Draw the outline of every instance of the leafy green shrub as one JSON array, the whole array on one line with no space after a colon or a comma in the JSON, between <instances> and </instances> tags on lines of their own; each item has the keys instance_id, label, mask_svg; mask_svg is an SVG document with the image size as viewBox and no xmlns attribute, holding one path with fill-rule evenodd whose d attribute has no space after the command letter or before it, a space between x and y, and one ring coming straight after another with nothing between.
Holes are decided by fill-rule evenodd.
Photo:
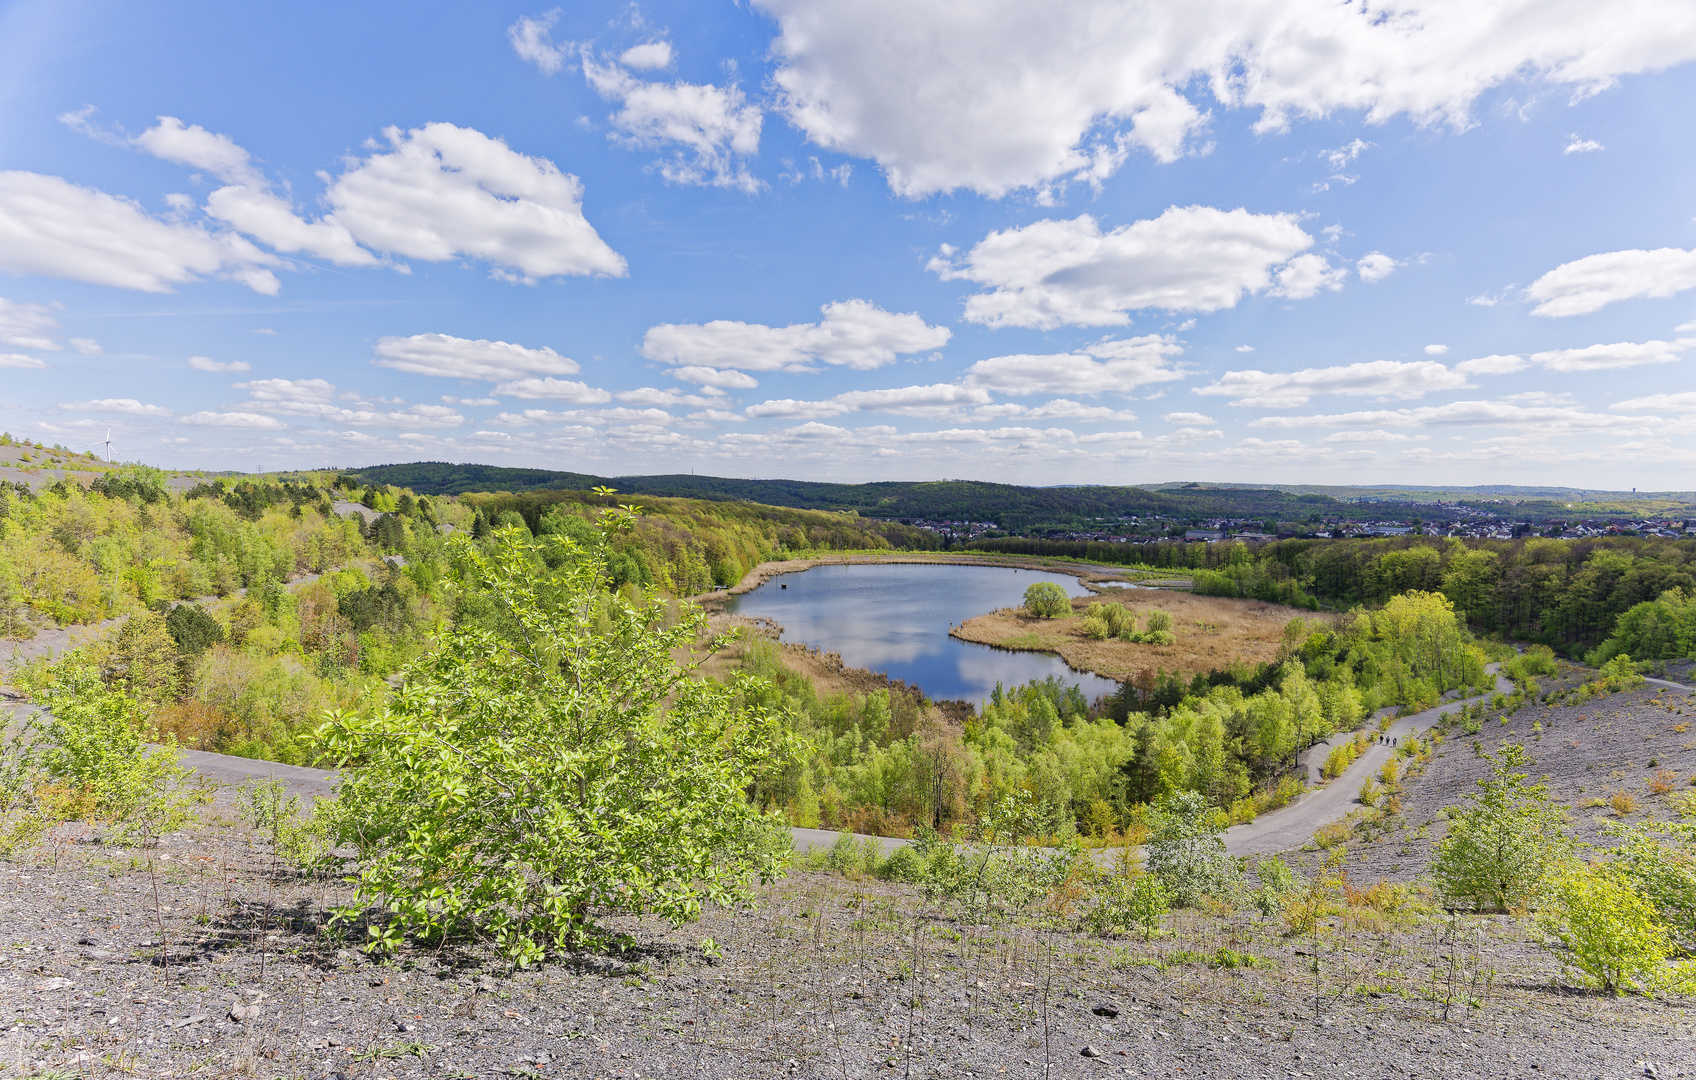
<instances>
[{"instance_id":1,"label":"leafy green shrub","mask_svg":"<svg viewBox=\"0 0 1696 1080\"><path fill-rule=\"evenodd\" d=\"M1636 826L1610 825L1607 831L1625 840L1610 853L1609 868L1637 894L1653 905L1675 948L1686 955L1696 955L1696 827L1682 823L1651 823Z\"/></svg>"},{"instance_id":2,"label":"leafy green shrub","mask_svg":"<svg viewBox=\"0 0 1696 1080\"><path fill-rule=\"evenodd\" d=\"M1150 632L1171 632L1173 625L1172 616L1166 611L1156 610L1149 613L1145 622L1145 629Z\"/></svg>"},{"instance_id":3,"label":"leafy green shrub","mask_svg":"<svg viewBox=\"0 0 1696 1080\"><path fill-rule=\"evenodd\" d=\"M1199 792L1183 791L1163 796L1154 803L1150 816L1151 834L1146 846L1148 871L1164 884L1173 906L1195 906L1206 896L1224 894L1233 888L1239 877L1236 862L1227 854L1220 834L1223 830L1223 815Z\"/></svg>"},{"instance_id":4,"label":"leafy green shrub","mask_svg":"<svg viewBox=\"0 0 1696 1080\"><path fill-rule=\"evenodd\" d=\"M1273 917L1281 913L1288 898L1296 892L1298 888L1294 874L1286 863L1279 857L1272 857L1261 860L1255 871L1261 884L1249 894L1250 903L1265 917Z\"/></svg>"},{"instance_id":5,"label":"leafy green shrub","mask_svg":"<svg viewBox=\"0 0 1696 1080\"><path fill-rule=\"evenodd\" d=\"M1168 646L1176 644L1176 636L1169 630L1150 630L1141 635L1142 643L1161 646Z\"/></svg>"},{"instance_id":6,"label":"leafy green shrub","mask_svg":"<svg viewBox=\"0 0 1696 1080\"><path fill-rule=\"evenodd\" d=\"M774 875L785 855L770 839L774 825L744 794L761 774L785 766L789 750L773 715L745 705L734 688L690 678L671 657L697 640L705 620L692 607L673 623L662 603L639 609L601 590L598 560L576 553L548 573L542 551L559 540L534 541L527 531L507 527L481 546L459 536L450 542L458 588L483 594L504 617L504 633L470 623L452 628L439 649L409 666L406 685L370 716L331 713L317 735L343 773L332 813L338 839L358 849L357 904L387 911L387 924L369 927L373 948L393 948L411 936L430 942L469 935L490 940L519 965L599 937L592 920L596 912L654 912L676 924L697 916L703 902L730 902L746 895L751 882Z\"/></svg>"},{"instance_id":7,"label":"leafy green shrub","mask_svg":"<svg viewBox=\"0 0 1696 1080\"><path fill-rule=\"evenodd\" d=\"M964 832L959 841L943 838L929 828L916 829L913 845L927 867L923 881L928 898L949 904L963 921L974 922L1022 911L1059 890L1089 862L1073 832L1061 844L1046 848L1026 847L1023 842L1033 837L1053 835L1055 826L1048 809L1036 803L1026 792L1001 798L972 830Z\"/></svg>"},{"instance_id":8,"label":"leafy green shrub","mask_svg":"<svg viewBox=\"0 0 1696 1080\"><path fill-rule=\"evenodd\" d=\"M298 796L288 795L283 781L273 779L250 783L238 789L238 799L249 820L251 827L269 840L273 854L279 861L301 869L310 869L322 863L331 853L324 819L313 813L302 813Z\"/></svg>"},{"instance_id":9,"label":"leafy green shrub","mask_svg":"<svg viewBox=\"0 0 1696 1080\"><path fill-rule=\"evenodd\" d=\"M1024 608L1031 616L1047 619L1056 618L1069 614L1071 609L1070 600L1062 587L1054 582L1036 582L1026 589L1023 604Z\"/></svg>"},{"instance_id":10,"label":"leafy green shrub","mask_svg":"<svg viewBox=\"0 0 1696 1080\"><path fill-rule=\"evenodd\" d=\"M1365 748L1366 744L1363 736L1356 736L1332 748L1328 753L1322 766L1321 773L1322 777L1328 780L1337 778L1350 767Z\"/></svg>"},{"instance_id":11,"label":"leafy green shrub","mask_svg":"<svg viewBox=\"0 0 1696 1080\"><path fill-rule=\"evenodd\" d=\"M1450 829L1438 846L1433 869L1443 895L1452 901L1468 903L1480 910L1509 911L1524 907L1551 866L1560 861L1571 846L1561 809L1550 804L1545 784L1529 784L1526 772L1520 771L1528 762L1523 745L1507 744L1497 753L1480 755L1490 762L1491 774L1477 782L1480 789L1464 809L1449 808Z\"/></svg>"},{"instance_id":12,"label":"leafy green shrub","mask_svg":"<svg viewBox=\"0 0 1696 1080\"><path fill-rule=\"evenodd\" d=\"M28 770L39 768L39 779L71 795L63 813L108 826L108 839L118 843L145 843L186 823L201 794L185 785L188 771L178 764L179 755L174 739L150 749L144 740L145 718L136 699L103 683L99 670L80 653L72 653L61 661L23 680L26 689L47 715L37 761L19 765Z\"/></svg>"},{"instance_id":13,"label":"leafy green shrub","mask_svg":"<svg viewBox=\"0 0 1696 1080\"><path fill-rule=\"evenodd\" d=\"M1549 646L1538 644L1527 648L1520 658L1520 666L1527 675L1553 677L1559 673L1554 652Z\"/></svg>"},{"instance_id":14,"label":"leafy green shrub","mask_svg":"<svg viewBox=\"0 0 1696 1080\"><path fill-rule=\"evenodd\" d=\"M1096 891L1096 904L1085 919L1091 930L1104 936L1135 930L1147 941L1158 931L1161 918L1170 910L1170 896L1165 884L1156 876L1144 872L1129 875L1115 874Z\"/></svg>"},{"instance_id":15,"label":"leafy green shrub","mask_svg":"<svg viewBox=\"0 0 1696 1080\"><path fill-rule=\"evenodd\" d=\"M1545 902L1538 914L1538 923L1550 937L1545 946L1558 951L1566 963L1580 972L1588 984L1616 993L1653 983L1652 976L1668 958L1672 947L1666 929L1659 923L1654 905L1634 891L1618 874L1574 861L1555 867L1545 883Z\"/></svg>"},{"instance_id":16,"label":"leafy green shrub","mask_svg":"<svg viewBox=\"0 0 1696 1080\"><path fill-rule=\"evenodd\" d=\"M1112 603L1101 604L1101 616L1107 624L1109 634L1116 637L1129 630L1134 630L1135 624L1135 615L1123 605Z\"/></svg>"},{"instance_id":17,"label":"leafy green shrub","mask_svg":"<svg viewBox=\"0 0 1696 1080\"><path fill-rule=\"evenodd\" d=\"M1085 637L1092 640L1104 640L1110 636L1110 628L1104 619L1094 616L1087 616L1083 619L1081 628Z\"/></svg>"},{"instance_id":18,"label":"leafy green shrub","mask_svg":"<svg viewBox=\"0 0 1696 1080\"><path fill-rule=\"evenodd\" d=\"M917 882L922 880L926 871L925 859L909 845L901 845L896 847L876 868L877 876L885 880L907 882Z\"/></svg>"}]
</instances>

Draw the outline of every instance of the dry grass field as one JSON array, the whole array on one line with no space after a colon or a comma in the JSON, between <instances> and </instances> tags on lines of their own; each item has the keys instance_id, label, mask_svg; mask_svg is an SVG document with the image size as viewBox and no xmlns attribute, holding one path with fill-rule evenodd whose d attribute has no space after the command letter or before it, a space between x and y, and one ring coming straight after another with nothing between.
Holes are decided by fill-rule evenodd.
<instances>
[{"instance_id":1,"label":"dry grass field","mask_svg":"<svg viewBox=\"0 0 1696 1080\"><path fill-rule=\"evenodd\" d=\"M1258 601L1193 595L1185 592L1140 589L1108 591L1099 595L1074 599L1072 615L1056 619L1036 619L1018 608L1002 609L968 620L950 633L963 640L1005 649L1055 652L1072 667L1121 681L1147 669L1191 674L1224 668L1237 659L1251 665L1276 659L1283 629L1291 618L1307 614L1295 608ZM1158 610L1170 614L1177 643L1167 647L1116 640L1090 640L1083 633L1083 611L1094 602L1122 604L1136 613L1141 627L1150 612Z\"/></svg>"}]
</instances>

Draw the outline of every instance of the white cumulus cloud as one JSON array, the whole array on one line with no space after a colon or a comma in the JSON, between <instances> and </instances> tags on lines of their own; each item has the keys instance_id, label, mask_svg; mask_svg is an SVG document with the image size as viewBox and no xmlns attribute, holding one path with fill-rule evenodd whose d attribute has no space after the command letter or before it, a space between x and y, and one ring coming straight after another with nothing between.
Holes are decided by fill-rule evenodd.
<instances>
[{"instance_id":1,"label":"white cumulus cloud","mask_svg":"<svg viewBox=\"0 0 1696 1080\"><path fill-rule=\"evenodd\" d=\"M254 166L249 153L226 135L213 133L197 125L186 125L176 117L160 116L157 123L131 141L155 157L207 171L227 184L210 193L206 204L207 214L279 251L292 253L303 251L341 265L373 265L379 260L361 247L333 215L313 222L302 218L289 200L275 193L262 173Z\"/></svg>"},{"instance_id":2,"label":"white cumulus cloud","mask_svg":"<svg viewBox=\"0 0 1696 1080\"><path fill-rule=\"evenodd\" d=\"M1623 401L1614 407L1620 409L1662 411L1696 412L1696 391L1682 391L1684 392L1652 394Z\"/></svg>"},{"instance_id":3,"label":"white cumulus cloud","mask_svg":"<svg viewBox=\"0 0 1696 1080\"><path fill-rule=\"evenodd\" d=\"M0 353L0 368L38 370L47 368L46 363L38 358L24 354L12 353Z\"/></svg>"},{"instance_id":4,"label":"white cumulus cloud","mask_svg":"<svg viewBox=\"0 0 1696 1080\"><path fill-rule=\"evenodd\" d=\"M458 426L464 422L463 416L448 406L415 405L399 410L374 409L366 403L356 402L357 408L348 408L337 404L336 386L323 379L289 379L272 378L234 384L235 388L248 391L249 399L241 405L256 412L306 417L354 427L414 427L437 428Z\"/></svg>"},{"instance_id":5,"label":"white cumulus cloud","mask_svg":"<svg viewBox=\"0 0 1696 1080\"><path fill-rule=\"evenodd\" d=\"M1564 154L1569 154L1594 152L1603 150L1604 146L1596 140L1583 138L1575 133L1570 136L1569 142L1564 149Z\"/></svg>"},{"instance_id":6,"label":"white cumulus cloud","mask_svg":"<svg viewBox=\"0 0 1696 1080\"><path fill-rule=\"evenodd\" d=\"M172 410L162 406L144 403L132 398L107 398L84 401L60 403L57 407L62 411L109 413L142 417L169 417L173 415Z\"/></svg>"},{"instance_id":7,"label":"white cumulus cloud","mask_svg":"<svg viewBox=\"0 0 1696 1080\"><path fill-rule=\"evenodd\" d=\"M1404 116L1424 125L1465 126L1480 93L1517 79L1593 92L1627 74L1658 70L1696 57L1696 9L1678 0L1625 0L1603 5L1559 0L1404 0L1392 6L1295 0L1080 0L1059 5L1030 0L756 0L780 25L773 47L781 108L793 124L821 146L877 161L897 194L914 197L965 187L990 196L1075 180L1097 181L1117 168L1133 148L1165 162L1184 154L1208 122L1207 102L1259 111L1257 130L1278 131L1294 118L1360 111L1371 124Z\"/></svg>"},{"instance_id":8,"label":"white cumulus cloud","mask_svg":"<svg viewBox=\"0 0 1696 1080\"><path fill-rule=\"evenodd\" d=\"M757 380L741 371L694 365L688 365L672 369L669 373L672 377L701 386L729 389L751 389L759 385Z\"/></svg>"},{"instance_id":9,"label":"white cumulus cloud","mask_svg":"<svg viewBox=\"0 0 1696 1080\"><path fill-rule=\"evenodd\" d=\"M1356 270L1363 282L1375 283L1386 279L1399 265L1398 261L1383 253L1374 251L1359 259L1356 264Z\"/></svg>"},{"instance_id":10,"label":"white cumulus cloud","mask_svg":"<svg viewBox=\"0 0 1696 1080\"><path fill-rule=\"evenodd\" d=\"M1544 434L1576 434L1606 431L1641 431L1646 419L1590 412L1578 407L1532 406L1503 401L1462 401L1437 406L1306 416L1265 416L1250 422L1251 427L1295 428L1312 426L1386 428L1494 427L1498 426L1532 428Z\"/></svg>"},{"instance_id":11,"label":"white cumulus cloud","mask_svg":"<svg viewBox=\"0 0 1696 1080\"><path fill-rule=\"evenodd\" d=\"M1107 326L1129 323L1129 312L1144 309L1209 312L1234 306L1244 293L1272 288L1274 269L1280 267L1278 289L1295 298L1337 284L1333 273L1318 255L1289 262L1314 243L1292 215L1173 206L1159 216L1104 231L1090 214L1069 220L1044 219L1030 225L992 232L956 261L947 249L928 265L945 280L965 279L988 288L966 300L966 319L995 327Z\"/></svg>"},{"instance_id":12,"label":"white cumulus cloud","mask_svg":"<svg viewBox=\"0 0 1696 1080\"><path fill-rule=\"evenodd\" d=\"M438 121L406 132L392 126L383 132L392 147L353 164L330 185L327 198L339 220L358 241L375 249L427 261L442 261L463 256L485 260L501 274L528 281L556 275L625 275L627 262L601 239L582 213L582 183L547 159L529 157L476 130Z\"/></svg>"},{"instance_id":13,"label":"white cumulus cloud","mask_svg":"<svg viewBox=\"0 0 1696 1080\"><path fill-rule=\"evenodd\" d=\"M558 8L539 16L522 16L508 28L508 38L518 56L523 60L533 64L546 75L554 74L562 67L569 51L556 45L551 41L551 30L560 13Z\"/></svg>"},{"instance_id":14,"label":"white cumulus cloud","mask_svg":"<svg viewBox=\"0 0 1696 1080\"><path fill-rule=\"evenodd\" d=\"M625 63L598 61L588 47L582 49L582 68L588 84L604 99L620 103L610 120L618 138L632 146L645 149L674 150L673 156L658 162L662 176L673 182L735 188L753 193L763 185L747 170L746 159L757 153L763 120L761 108L747 102L739 86L648 81L633 76ZM642 63L630 66L663 67L670 63L670 46L660 42L630 49ZM655 63L664 47L664 63Z\"/></svg>"},{"instance_id":15,"label":"white cumulus cloud","mask_svg":"<svg viewBox=\"0 0 1696 1080\"><path fill-rule=\"evenodd\" d=\"M1319 395L1371 396L1381 399L1413 399L1433 391L1467 387L1466 376L1434 361L1391 361L1385 360L1287 372L1245 370L1228 372L1215 383L1194 390L1198 394L1229 397L1231 405L1281 408L1298 406Z\"/></svg>"},{"instance_id":16,"label":"white cumulus cloud","mask_svg":"<svg viewBox=\"0 0 1696 1080\"><path fill-rule=\"evenodd\" d=\"M551 377L517 379L500 384L495 389L495 393L531 400L559 400L574 404L600 404L611 400L611 395L605 390L591 387L581 381L565 380Z\"/></svg>"},{"instance_id":17,"label":"white cumulus cloud","mask_svg":"<svg viewBox=\"0 0 1696 1080\"><path fill-rule=\"evenodd\" d=\"M1498 375L1515 373L1528 366L1528 362L1518 355L1506 354L1493 354L1486 356L1467 360L1454 365L1454 370L1466 375Z\"/></svg>"},{"instance_id":18,"label":"white cumulus cloud","mask_svg":"<svg viewBox=\"0 0 1696 1080\"><path fill-rule=\"evenodd\" d=\"M579 373L579 364L548 347L531 348L502 341L467 339L439 333L423 333L407 337L385 336L374 346L375 364L414 374L494 381L515 379L530 375L566 375Z\"/></svg>"},{"instance_id":19,"label":"white cumulus cloud","mask_svg":"<svg viewBox=\"0 0 1696 1080\"><path fill-rule=\"evenodd\" d=\"M748 407L744 412L751 417L776 417L794 419L816 419L854 412L873 412L918 416L939 416L957 412L962 406L988 404L991 399L986 390L954 384L939 384L876 390L845 392L825 401L774 400Z\"/></svg>"},{"instance_id":20,"label":"white cumulus cloud","mask_svg":"<svg viewBox=\"0 0 1696 1080\"><path fill-rule=\"evenodd\" d=\"M187 362L189 367L196 370L215 373L245 372L251 370L251 365L245 361L234 361L222 362L206 356L190 356Z\"/></svg>"},{"instance_id":21,"label":"white cumulus cloud","mask_svg":"<svg viewBox=\"0 0 1696 1080\"><path fill-rule=\"evenodd\" d=\"M275 295L281 286L270 269L281 262L235 233L210 231L200 224L158 219L134 202L52 176L27 172L0 172L0 270L23 275L41 275L135 290L162 293L206 275L234 279L265 295Z\"/></svg>"},{"instance_id":22,"label":"white cumulus cloud","mask_svg":"<svg viewBox=\"0 0 1696 1080\"><path fill-rule=\"evenodd\" d=\"M927 325L917 313L892 313L860 298L824 304L821 321L778 327L720 319L703 324L661 324L647 330L642 345L643 356L676 367L679 378L705 385L744 386L738 382L713 382L724 370L805 371L816 361L866 371L892 362L900 355L939 349L949 341L953 333L945 327Z\"/></svg>"},{"instance_id":23,"label":"white cumulus cloud","mask_svg":"<svg viewBox=\"0 0 1696 1080\"><path fill-rule=\"evenodd\" d=\"M963 383L1011 396L1022 396L1048 393L1094 395L1105 393L1126 394L1142 385L1180 379L1184 376L1170 361L1183 350L1170 337L1152 335L1120 341L1100 343L1076 353L1035 355L1017 354L981 360L965 370Z\"/></svg>"},{"instance_id":24,"label":"white cumulus cloud","mask_svg":"<svg viewBox=\"0 0 1696 1080\"><path fill-rule=\"evenodd\" d=\"M1424 352L1428 355L1436 356L1445 354L1450 351L1450 347L1445 344L1429 344L1424 347Z\"/></svg>"},{"instance_id":25,"label":"white cumulus cloud","mask_svg":"<svg viewBox=\"0 0 1696 1080\"><path fill-rule=\"evenodd\" d=\"M275 417L258 413L239 411L202 411L178 417L176 422L186 426L251 430L283 430L288 426Z\"/></svg>"},{"instance_id":26,"label":"white cumulus cloud","mask_svg":"<svg viewBox=\"0 0 1696 1080\"><path fill-rule=\"evenodd\" d=\"M1696 346L1696 338L1671 341L1650 341L1638 343L1598 344L1583 348L1554 350L1531 354L1529 360L1549 370L1560 372L1574 372L1617 369L1650 364L1668 363L1680 359L1685 352Z\"/></svg>"},{"instance_id":27,"label":"white cumulus cloud","mask_svg":"<svg viewBox=\"0 0 1696 1080\"><path fill-rule=\"evenodd\" d=\"M1592 255L1563 264L1542 275L1527 288L1526 296L1539 302L1531 314L1548 317L1588 314L1616 301L1637 298L1664 298L1696 286L1696 250L1662 248L1651 250L1634 249Z\"/></svg>"},{"instance_id":28,"label":"white cumulus cloud","mask_svg":"<svg viewBox=\"0 0 1696 1080\"><path fill-rule=\"evenodd\" d=\"M669 42L662 40L656 40L632 46L620 54L619 61L625 67L638 70L664 69L671 66L674 58L673 49Z\"/></svg>"},{"instance_id":29,"label":"white cumulus cloud","mask_svg":"<svg viewBox=\"0 0 1696 1080\"><path fill-rule=\"evenodd\" d=\"M1291 299L1308 299L1322 291L1336 291L1341 289L1348 272L1345 268L1332 268L1326 258L1316 254L1304 254L1294 258L1276 271L1276 285L1269 291L1270 295Z\"/></svg>"}]
</instances>

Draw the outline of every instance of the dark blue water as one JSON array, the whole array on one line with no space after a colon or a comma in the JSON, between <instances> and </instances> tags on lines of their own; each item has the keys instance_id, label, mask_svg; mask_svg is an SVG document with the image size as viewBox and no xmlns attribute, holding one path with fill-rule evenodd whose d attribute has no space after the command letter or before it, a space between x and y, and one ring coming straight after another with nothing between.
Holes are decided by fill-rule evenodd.
<instances>
[{"instance_id":1,"label":"dark blue water","mask_svg":"<svg viewBox=\"0 0 1696 1080\"><path fill-rule=\"evenodd\" d=\"M1003 651L949 637L950 627L995 609L1020 606L1026 588L1037 581L1053 581L1075 597L1088 592L1071 576L1008 568L927 564L822 565L799 573L779 575L752 591L729 600L728 611L770 619L783 626L783 639L839 653L848 666L866 668L919 687L932 699L962 699L978 705L998 682L1010 686L1053 675L1080 686L1088 699L1116 691L1119 684L1092 674L1076 672L1052 654Z\"/></svg>"}]
</instances>

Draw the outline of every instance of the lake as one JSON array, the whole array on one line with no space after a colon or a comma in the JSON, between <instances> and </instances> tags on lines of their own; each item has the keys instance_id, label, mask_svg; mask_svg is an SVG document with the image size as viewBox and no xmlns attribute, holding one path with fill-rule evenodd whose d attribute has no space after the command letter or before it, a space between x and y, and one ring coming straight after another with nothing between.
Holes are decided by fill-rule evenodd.
<instances>
[{"instance_id":1,"label":"lake","mask_svg":"<svg viewBox=\"0 0 1696 1080\"><path fill-rule=\"evenodd\" d=\"M1065 575L999 567L934 564L823 565L797 573L778 575L746 594L730 598L727 611L771 620L783 626L783 639L840 654L848 666L868 669L919 687L931 699L962 699L977 705L987 698L997 682L1010 686L1053 675L1079 686L1089 699L1118 690L1117 682L1072 670L1054 654L999 650L949 637L950 628L974 616L1000 608L1020 606L1025 590L1036 581L1052 581L1073 597L1089 594L1075 578Z\"/></svg>"}]
</instances>

